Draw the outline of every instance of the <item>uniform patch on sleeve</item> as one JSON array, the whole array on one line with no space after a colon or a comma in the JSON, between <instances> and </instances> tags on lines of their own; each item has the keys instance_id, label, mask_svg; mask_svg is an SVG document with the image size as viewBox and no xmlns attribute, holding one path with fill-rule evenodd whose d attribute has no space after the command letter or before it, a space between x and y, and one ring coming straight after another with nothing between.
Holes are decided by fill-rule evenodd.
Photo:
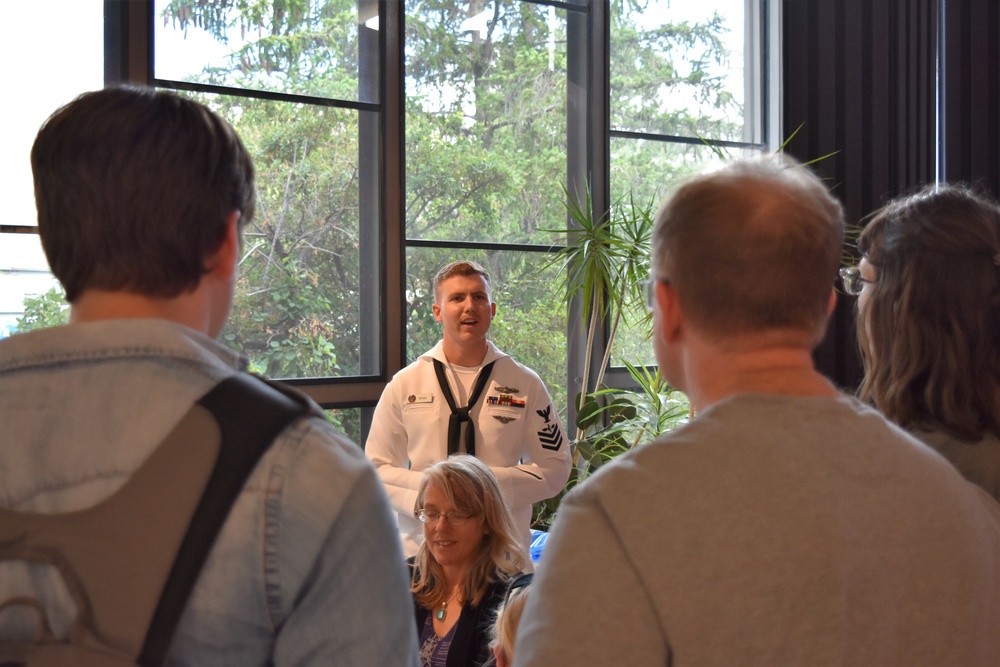
<instances>
[{"instance_id":1,"label":"uniform patch on sleeve","mask_svg":"<svg viewBox=\"0 0 1000 667\"><path fill-rule=\"evenodd\" d=\"M552 405L550 404L543 410L536 410L537 414L544 419L545 425L542 429L537 432L541 445L545 449L554 451L558 451L563 441L563 437L557 423L551 420Z\"/></svg>"},{"instance_id":2,"label":"uniform patch on sleeve","mask_svg":"<svg viewBox=\"0 0 1000 667\"><path fill-rule=\"evenodd\" d=\"M541 445L545 449L555 451L559 450L563 441L563 437L557 423L553 422L545 426L537 432Z\"/></svg>"}]
</instances>

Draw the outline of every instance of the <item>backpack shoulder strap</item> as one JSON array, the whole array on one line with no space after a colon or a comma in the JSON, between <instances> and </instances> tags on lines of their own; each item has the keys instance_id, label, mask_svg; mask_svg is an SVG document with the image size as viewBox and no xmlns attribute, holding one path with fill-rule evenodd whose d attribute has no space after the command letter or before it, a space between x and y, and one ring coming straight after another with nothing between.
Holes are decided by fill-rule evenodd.
<instances>
[{"instance_id":1,"label":"backpack shoulder strap","mask_svg":"<svg viewBox=\"0 0 1000 667\"><path fill-rule=\"evenodd\" d=\"M164 662L179 619L210 550L231 508L250 474L276 437L294 420L309 413L316 414L314 404L296 391L242 372L224 380L196 403L212 414L221 432L220 450L205 490L197 506L162 592L138 660L139 665L160 665Z\"/></svg>"},{"instance_id":2,"label":"backpack shoulder strap","mask_svg":"<svg viewBox=\"0 0 1000 667\"><path fill-rule=\"evenodd\" d=\"M190 408L160 444L117 492L90 508L65 513L39 514L0 508L0 559L44 563L57 569L78 610L69 643L56 640L48 631L48 621L39 603L22 597L1 602L0 606L27 609L39 617L37 638L33 641L0 640L0 664L42 661L46 664L74 664L81 650L91 650L132 663L141 654L140 665L162 665L186 602L219 530L252 470L278 434L295 419L306 414L322 414L312 402L292 389L274 386L244 373L223 381Z\"/></svg>"}]
</instances>

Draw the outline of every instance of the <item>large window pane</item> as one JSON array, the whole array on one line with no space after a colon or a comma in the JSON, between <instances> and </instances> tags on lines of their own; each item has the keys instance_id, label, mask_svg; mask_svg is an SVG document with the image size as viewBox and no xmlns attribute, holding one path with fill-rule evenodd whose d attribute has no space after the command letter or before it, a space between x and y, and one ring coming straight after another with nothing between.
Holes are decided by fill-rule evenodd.
<instances>
[{"instance_id":1,"label":"large window pane","mask_svg":"<svg viewBox=\"0 0 1000 667\"><path fill-rule=\"evenodd\" d=\"M703 145L659 141L612 138L611 185L613 198L619 206L626 206L631 202L654 215L674 184L686 177L722 164L724 159L719 153ZM656 363L649 337L650 333L649 322L633 317L631 321L625 321L617 332L612 355L612 365L619 366L625 363L652 365ZM746 156L752 154L752 149L724 149L721 154L730 157ZM640 312L637 304L632 304L631 312Z\"/></svg>"},{"instance_id":2,"label":"large window pane","mask_svg":"<svg viewBox=\"0 0 1000 667\"><path fill-rule=\"evenodd\" d=\"M50 272L37 233L0 233L0 340L18 331L24 331L64 323L66 318L65 305L61 288Z\"/></svg>"},{"instance_id":3,"label":"large window pane","mask_svg":"<svg viewBox=\"0 0 1000 667\"><path fill-rule=\"evenodd\" d=\"M280 0L242 0L232 3L207 3L196 0L156 0L154 76L164 85L181 80L204 92L195 95L228 119L236 128L254 159L258 193L256 217L247 228L233 312L220 340L250 356L252 369L272 377L301 378L371 375L380 371L380 305L379 114L377 104L380 86L377 0L312 0L290 3ZM243 89L241 96L217 96L217 85Z\"/></svg>"},{"instance_id":4,"label":"large window pane","mask_svg":"<svg viewBox=\"0 0 1000 667\"><path fill-rule=\"evenodd\" d=\"M611 165L610 178L612 199L627 198L630 194L636 203L651 204L654 211L675 183L688 176L722 163L721 155L704 145L664 141L625 139L612 137L611 142ZM743 154L740 150L728 149L723 153L731 155Z\"/></svg>"},{"instance_id":5,"label":"large window pane","mask_svg":"<svg viewBox=\"0 0 1000 667\"><path fill-rule=\"evenodd\" d=\"M721 163L726 159L756 152L763 142L760 112L764 92L757 3L746 0L654 0L647 3L612 3L611 43L610 48L611 96L610 189L613 202L630 201L654 214L677 181ZM611 365L655 363L648 322L636 319L617 331Z\"/></svg>"},{"instance_id":6,"label":"large window pane","mask_svg":"<svg viewBox=\"0 0 1000 667\"><path fill-rule=\"evenodd\" d=\"M510 0L490 2L456 0L441 2L410 0L406 3L406 83L407 175L406 220L407 237L412 239L551 244L556 238L540 230L565 228L563 185L566 181L567 89L566 10Z\"/></svg>"},{"instance_id":7,"label":"large window pane","mask_svg":"<svg viewBox=\"0 0 1000 667\"><path fill-rule=\"evenodd\" d=\"M40 126L51 113L81 93L103 87L104 72L103 0L40 0L36 2L4 3L4 20L11 28L0 43L0 60L7 64L4 84L11 98L4 111L4 130L0 135L0 198L5 204L0 226L9 232L18 227L25 231L37 225L29 155L32 144ZM19 328L23 330L62 321L58 311L65 306L55 280L50 273L36 233L0 233L0 338ZM25 312L27 300L29 316L18 325Z\"/></svg>"},{"instance_id":8,"label":"large window pane","mask_svg":"<svg viewBox=\"0 0 1000 667\"><path fill-rule=\"evenodd\" d=\"M155 76L160 79L206 83L247 89L377 103L378 61L358 56L365 50L360 41L378 37L378 0L314 0L294 3L244 0L236 3L206 3L202 0L155 0Z\"/></svg>"},{"instance_id":9,"label":"large window pane","mask_svg":"<svg viewBox=\"0 0 1000 667\"><path fill-rule=\"evenodd\" d=\"M654 0L647 3L614 2L611 36L611 127L616 130L735 141L760 141L760 130L752 124L748 126L744 110L747 99L747 89L757 78L744 67L746 47L746 0Z\"/></svg>"},{"instance_id":10,"label":"large window pane","mask_svg":"<svg viewBox=\"0 0 1000 667\"><path fill-rule=\"evenodd\" d=\"M560 282L557 268L544 269L550 257L545 253L529 252L411 248L407 253L406 299L407 303L407 341L408 359L412 360L432 347L441 337L441 324L434 320L431 308L434 302L432 287L433 277L442 266L451 261L466 260L478 262L490 273L494 300L497 304L497 315L491 326L490 337L499 348L536 372L546 384L556 406L564 414L566 403L566 347L567 323L565 294L554 287Z\"/></svg>"},{"instance_id":11,"label":"large window pane","mask_svg":"<svg viewBox=\"0 0 1000 667\"><path fill-rule=\"evenodd\" d=\"M325 415L330 422L359 446L363 446L362 431L363 431L361 409L357 408L339 408L326 410Z\"/></svg>"},{"instance_id":12,"label":"large window pane","mask_svg":"<svg viewBox=\"0 0 1000 667\"><path fill-rule=\"evenodd\" d=\"M361 317L362 293L377 294L377 285L366 284L361 267L362 243L359 210L359 111L238 97L202 95L201 99L233 123L255 161L258 198L256 215L245 231L234 309L220 340L250 356L253 369L272 377L297 378L354 375L362 373ZM366 333L377 342L377 332ZM364 307L378 307L366 300Z\"/></svg>"}]
</instances>

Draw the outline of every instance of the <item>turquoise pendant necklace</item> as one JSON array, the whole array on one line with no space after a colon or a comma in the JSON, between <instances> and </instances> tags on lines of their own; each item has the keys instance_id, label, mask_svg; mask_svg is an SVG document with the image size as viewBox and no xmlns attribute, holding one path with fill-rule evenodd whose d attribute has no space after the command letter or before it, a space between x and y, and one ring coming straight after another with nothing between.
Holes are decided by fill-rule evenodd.
<instances>
[{"instance_id":1,"label":"turquoise pendant necklace","mask_svg":"<svg viewBox=\"0 0 1000 667\"><path fill-rule=\"evenodd\" d=\"M439 621L443 621L446 617L447 614L446 609L448 603L458 595L459 590L456 590L451 597L443 602L440 609L435 612L435 618Z\"/></svg>"}]
</instances>

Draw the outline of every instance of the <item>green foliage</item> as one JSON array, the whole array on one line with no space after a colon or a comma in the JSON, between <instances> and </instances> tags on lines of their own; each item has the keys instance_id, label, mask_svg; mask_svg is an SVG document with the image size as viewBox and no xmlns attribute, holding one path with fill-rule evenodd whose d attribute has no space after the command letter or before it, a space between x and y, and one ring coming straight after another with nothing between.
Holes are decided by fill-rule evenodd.
<instances>
[{"instance_id":1,"label":"green foliage","mask_svg":"<svg viewBox=\"0 0 1000 667\"><path fill-rule=\"evenodd\" d=\"M606 463L629 451L687 423L692 412L687 397L666 382L658 370L626 363L629 373L636 386L634 391L601 387L594 392L576 397L583 404L577 415L576 426L585 435L574 440L576 456L569 481L560 495L535 505L534 525L549 525L564 495Z\"/></svg>"},{"instance_id":2,"label":"green foliage","mask_svg":"<svg viewBox=\"0 0 1000 667\"><path fill-rule=\"evenodd\" d=\"M356 99L359 82L359 33L355 0L212 0L172 0L161 13L163 21L186 31L193 27L205 30L221 43L228 44L239 34L238 43L224 65L216 65L206 72L206 81L220 85L271 90L290 90L303 94L344 99Z\"/></svg>"},{"instance_id":3,"label":"green foliage","mask_svg":"<svg viewBox=\"0 0 1000 667\"><path fill-rule=\"evenodd\" d=\"M613 12L611 87L611 111L614 118L624 125L620 129L683 136L710 136L717 139L741 140L743 124L732 119L742 120L742 110L718 73L728 66L729 55L722 36L729 31L722 17L716 14L703 23L670 22L655 26L641 26L638 19L649 3L635 3ZM661 101L667 98L685 100L685 105L665 108ZM685 53L685 59L673 57L678 53Z\"/></svg>"},{"instance_id":4,"label":"green foliage","mask_svg":"<svg viewBox=\"0 0 1000 667\"><path fill-rule=\"evenodd\" d=\"M551 24L548 8L525 2L495 0L486 33L462 32L461 23L488 6L483 1L415 0L405 2L406 132L405 232L409 239L550 244L563 238L541 230L567 227L561 183L565 181L569 87L567 41L571 10L557 9ZM349 375L360 372L362 289L362 230L378 221L370 203L361 202L365 156L360 127L366 112L241 97L201 96L235 125L256 162L258 187L257 215L248 228L234 311L222 340L250 355L254 368L278 377ZM356 0L171 0L160 13L164 25L205 30L233 50L228 58L209 67L196 80L238 88L286 91L332 99L377 101L366 88L363 42L376 34L363 26ZM484 263L492 273L500 313L492 331L497 344L540 372L560 406L565 404L565 296L554 264L541 280L535 272L544 255L509 252L453 252L416 248L408 252L405 280L409 357L422 353L441 336L431 312L430 278L444 262L466 256ZM627 1L614 5L617 56L613 64L612 106L623 114L633 114L650 128L695 127L710 132L698 113L670 108L661 103L666 89L688 89L691 98L730 107L708 70L727 57L720 41L724 26L717 17L705 23L638 27L646 2ZM624 179L643 201L658 194L639 182L668 183L673 173L689 169L690 146L651 167L647 152L627 148L615 156ZM622 320L642 329L645 314L626 308ZM621 299L619 288L608 298Z\"/></svg>"},{"instance_id":5,"label":"green foliage","mask_svg":"<svg viewBox=\"0 0 1000 667\"><path fill-rule=\"evenodd\" d=\"M223 332L222 339L227 345L246 351L253 363L253 370L271 377L320 377L340 374L335 342L343 339L343 331L339 329L333 302L326 294L315 273L292 257L287 256L277 261L274 278L253 286L249 280L241 279L238 285L238 293L243 307L235 309Z\"/></svg>"},{"instance_id":6,"label":"green foliage","mask_svg":"<svg viewBox=\"0 0 1000 667\"><path fill-rule=\"evenodd\" d=\"M567 192L568 119L583 99L567 47L586 15L570 8L507 0L403 0L406 88L404 216L408 240L567 245L559 254L494 250L451 250L411 245L402 278L393 266L381 275L404 284L408 356L412 359L440 339L440 325L433 319L431 278L445 262L460 258L478 261L489 270L499 311L491 333L496 344L541 374L558 406L566 406L566 343L568 299L580 294L597 378L584 377L584 404L599 406L579 413L597 420L578 426L578 461L570 486L609 457L651 437L674 422L657 417L640 429L643 417L681 400L652 375L634 374L639 392L607 391L602 381L619 330L648 332L649 316L642 307L637 283L647 277L652 211L671 182L702 167L713 155L699 145L612 139L611 180L617 199L609 211L592 212L591 201L575 201ZM361 201L368 140L360 136L367 112L236 97L206 99L235 124L258 166L258 215L248 230L234 314L223 339L250 354L254 367L274 376L356 375L361 366L361 294L363 230L379 221L371 203ZM163 21L184 28L203 27L223 43L238 34L241 39L226 62L206 69L200 80L240 88L287 91L337 100L378 102L367 81L361 56L367 35L355 0L172 0L162 14ZM730 58L723 39L728 28L718 15L698 23L645 21L657 4L642 0L614 0L612 12L611 116L617 130L742 140L742 110L718 74ZM462 22L488 8L491 12L483 33L462 29ZM609 336L597 335L607 322Z\"/></svg>"},{"instance_id":7,"label":"green foliage","mask_svg":"<svg viewBox=\"0 0 1000 667\"><path fill-rule=\"evenodd\" d=\"M545 42L551 34L545 9L524 2L494 2L493 20L485 37L461 31L461 22L482 9L483 3L475 2L466 9L464 1L436 0L409 4L406 20L407 59L406 66L411 86L407 99L407 237L415 239L473 241L538 242L538 228L554 225L561 215L561 206L552 179L565 171L567 129L565 27L562 21L551 27L557 48L553 53L551 70Z\"/></svg>"},{"instance_id":8,"label":"green foliage","mask_svg":"<svg viewBox=\"0 0 1000 667\"><path fill-rule=\"evenodd\" d=\"M349 408L347 409L332 409L324 411L327 419L332 425L361 447L363 444L360 409L356 408Z\"/></svg>"},{"instance_id":9,"label":"green foliage","mask_svg":"<svg viewBox=\"0 0 1000 667\"><path fill-rule=\"evenodd\" d=\"M27 295L23 301L23 315L17 319L16 325L18 333L22 333L38 329L66 324L69 316L69 307L65 300L65 294L60 286L54 286L42 295Z\"/></svg>"},{"instance_id":10,"label":"green foliage","mask_svg":"<svg viewBox=\"0 0 1000 667\"><path fill-rule=\"evenodd\" d=\"M319 107L300 107L267 101L209 96L205 101L236 123L243 140L254 157L257 171L257 212L244 231L244 246L234 308L221 340L249 355L254 369L272 377L319 377L358 373L360 368L359 322L360 302L360 234L357 148L347 152L347 147L357 145L357 117L355 112Z\"/></svg>"},{"instance_id":11,"label":"green foliage","mask_svg":"<svg viewBox=\"0 0 1000 667\"><path fill-rule=\"evenodd\" d=\"M581 299L583 320L588 329L583 380L584 391L577 406L581 410L588 395L601 386L619 325L630 318L636 326L648 326L651 316L643 310L640 282L648 277L650 246L655 202L637 203L630 194L614 203L608 215L595 219L589 192L582 206L567 193L565 205L573 226L556 232L567 236L567 245L556 253L550 263L560 266L561 285L571 297L578 295ZM598 337L598 326L608 318L612 322L606 338ZM597 377L591 382L589 372L593 359L601 359ZM583 435L583 429L577 428L577 439Z\"/></svg>"},{"instance_id":12,"label":"green foliage","mask_svg":"<svg viewBox=\"0 0 1000 667\"><path fill-rule=\"evenodd\" d=\"M634 329L649 330L651 316L642 305L641 282L649 276L650 243L654 222L654 201L638 202L630 194L614 202L608 215L595 220L589 195L581 206L567 194L566 206L574 225L558 232L566 235L569 244L555 255L551 263L560 267L561 287L581 298L583 319L588 328L583 391L576 396L576 434L572 442L574 457L571 477L561 495L534 506L534 525L544 525L550 522L564 494L606 462L686 421L690 407L685 396L667 385L657 369L652 371L644 365L625 362L636 388L632 390L605 387L603 379L621 321L632 321ZM596 336L598 322L611 321L606 339ZM586 371L597 357L600 361L598 377L591 379Z\"/></svg>"}]
</instances>

